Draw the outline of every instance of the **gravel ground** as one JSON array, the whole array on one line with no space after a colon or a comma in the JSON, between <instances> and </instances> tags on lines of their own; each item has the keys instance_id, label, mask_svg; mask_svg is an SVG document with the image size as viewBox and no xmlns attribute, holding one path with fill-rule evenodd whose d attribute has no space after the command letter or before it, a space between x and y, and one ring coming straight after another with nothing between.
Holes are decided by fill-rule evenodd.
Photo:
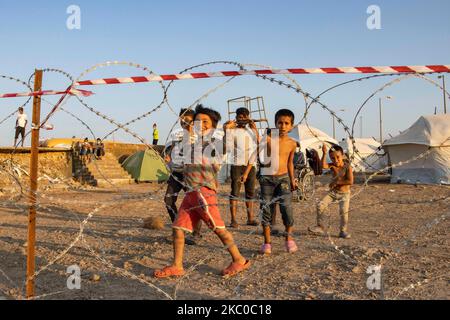
<instances>
[{"instance_id":1,"label":"gravel ground","mask_svg":"<svg viewBox=\"0 0 450 320\"><path fill-rule=\"evenodd\" d=\"M162 201L164 185L146 184L134 185L113 189L68 190L53 188L40 195L37 223L37 270L50 263L36 278L36 293L39 299L316 299L450 299L449 280L450 245L449 240L450 188L442 186L412 186L377 183L366 187L354 185L350 217L351 240L337 239L339 218L336 204L330 207L330 237L315 237L307 233L307 227L315 223L315 199L294 204L295 220L295 236L300 251L290 255L284 251L284 238L273 237L273 255L261 256L256 253L263 242L260 227L244 226L231 230L243 254L252 260L252 266L247 272L230 279L221 278L220 272L229 262L229 256L213 233L205 229L203 239L195 246L186 246L184 267L190 271L181 279L159 280L152 278L153 271L170 263L172 255L171 232L169 220ZM11 299L23 298L26 267L27 208L25 199L12 199L3 194L0 199L0 297ZM371 265L381 265L381 290L368 290L366 283L369 275L365 272ZM67 289L68 276L67 267L77 264L81 271L81 289ZM162 217L166 226L161 230L143 229L143 220L150 217ZM226 194L229 190L227 186L222 186L220 203L222 215L228 224L229 216ZM326 186L318 184L316 200L326 193ZM81 237L73 244L80 232L80 222L88 218ZM240 223L245 224L245 213L242 204L239 209ZM70 250L63 254L71 244Z\"/></svg>"}]
</instances>

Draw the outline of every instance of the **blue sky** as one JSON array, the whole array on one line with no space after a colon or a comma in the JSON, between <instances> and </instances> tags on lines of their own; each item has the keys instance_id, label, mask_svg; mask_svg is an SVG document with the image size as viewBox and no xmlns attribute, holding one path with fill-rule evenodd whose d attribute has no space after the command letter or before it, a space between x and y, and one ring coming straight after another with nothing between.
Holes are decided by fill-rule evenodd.
<instances>
[{"instance_id":1,"label":"blue sky","mask_svg":"<svg viewBox=\"0 0 450 320\"><path fill-rule=\"evenodd\" d=\"M26 80L35 68L60 68L76 77L84 70L100 62L115 60L135 62L147 66L156 73L176 73L187 67L210 61L223 60L269 65L282 68L299 67L329 67L338 66L450 64L450 2L446 0L408 1L351 0L346 1L186 1L13 1L0 0L0 73ZM414 79L403 81L383 92L382 96L390 95L395 98L384 103L385 134L395 134L411 125L420 115L433 113L435 105L442 113L443 105L442 91L421 80ZM161 87L155 83L91 88L97 95L86 99L91 106L123 123L149 110L158 104L162 97ZM226 100L240 96L263 96L270 119L280 107L291 107L299 118L303 114L304 104L302 97L271 83L252 77L243 77L234 80L207 98L203 103L218 109L226 119ZM349 125L357 109L370 94L392 78L386 77L346 86L324 96L323 102L335 110L346 109L339 113ZM193 102L208 90L222 83L224 78L176 82L169 92L169 102L176 111ZM149 140L153 123L158 122L163 140L177 117L165 106L150 117L132 126L133 130ZM88 130L67 114L59 113L50 121L56 130L42 133L43 138L52 137L88 136ZM314 95L337 83L356 77L348 75L310 75L294 77L305 90ZM90 113L72 98L65 107L92 127L97 136L102 136L114 127ZM362 113L364 136L378 136L378 99L372 99ZM89 74L86 78L139 75L144 73L129 66L104 68ZM332 120L329 114L316 106L308 117L309 123L332 135ZM366 26L367 6L375 4L381 7L381 30L369 30ZM66 29L67 7L73 3L81 8L81 30ZM64 89L70 83L60 75L45 73L44 78L44 89ZM12 144L14 119L0 125L0 145ZM2 99L0 103L0 121L22 103L24 99ZM0 92L25 91L24 87L13 82L0 79ZM227 65L216 65L195 71L231 70L235 68ZM116 133L115 140L137 141L124 133ZM339 127L336 134L341 139L345 134ZM43 114L51 108L44 103ZM57 97L48 97L49 101L55 102ZM31 113L29 103L26 112Z\"/></svg>"}]
</instances>

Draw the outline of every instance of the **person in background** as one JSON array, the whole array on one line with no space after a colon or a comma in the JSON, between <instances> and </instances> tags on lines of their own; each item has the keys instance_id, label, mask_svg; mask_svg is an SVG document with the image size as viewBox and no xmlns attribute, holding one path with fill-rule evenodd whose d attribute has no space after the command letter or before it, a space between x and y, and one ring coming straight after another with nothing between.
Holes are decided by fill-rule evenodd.
<instances>
[{"instance_id":1,"label":"person in background","mask_svg":"<svg viewBox=\"0 0 450 320\"><path fill-rule=\"evenodd\" d=\"M101 160L101 159L105 154L105 149L104 144L100 138L97 138L96 142L94 145L94 157L95 155L96 159Z\"/></svg>"},{"instance_id":2,"label":"person in background","mask_svg":"<svg viewBox=\"0 0 450 320\"><path fill-rule=\"evenodd\" d=\"M85 138L83 144L82 142L81 147L80 154L82 162L87 163L85 162L91 161L92 147L90 143L89 142L88 138Z\"/></svg>"},{"instance_id":3,"label":"person in background","mask_svg":"<svg viewBox=\"0 0 450 320\"><path fill-rule=\"evenodd\" d=\"M225 133L225 137L224 141L233 149L230 172L231 178L231 196L230 200L231 228L238 228L238 223L236 218L237 210L237 204L240 197L241 186L245 185L245 196L247 211L247 225L252 226L259 225L254 216L254 208L256 181L256 157L252 157L256 154L259 135L254 121L250 120L250 111L246 108L240 108L236 110L236 119L225 123L223 127ZM246 170L248 165L250 165L249 171Z\"/></svg>"},{"instance_id":4,"label":"person in background","mask_svg":"<svg viewBox=\"0 0 450 320\"><path fill-rule=\"evenodd\" d=\"M159 131L157 127L157 125L155 122L153 125L153 145L158 145L159 137Z\"/></svg>"},{"instance_id":5,"label":"person in background","mask_svg":"<svg viewBox=\"0 0 450 320\"><path fill-rule=\"evenodd\" d=\"M16 121L15 130L15 135L14 146L17 146L17 140L20 134L21 138L21 144L22 148L24 146L25 130L28 122L27 117L27 116L24 112L23 106L18 109L18 113Z\"/></svg>"}]
</instances>

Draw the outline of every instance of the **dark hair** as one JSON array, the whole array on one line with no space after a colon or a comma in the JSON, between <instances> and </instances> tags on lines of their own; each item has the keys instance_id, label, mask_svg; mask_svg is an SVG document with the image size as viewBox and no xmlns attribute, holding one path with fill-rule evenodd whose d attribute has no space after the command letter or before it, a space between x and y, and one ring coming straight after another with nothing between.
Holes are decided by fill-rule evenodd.
<instances>
[{"instance_id":1,"label":"dark hair","mask_svg":"<svg viewBox=\"0 0 450 320\"><path fill-rule=\"evenodd\" d=\"M220 113L210 108L207 108L205 107L201 104L200 104L196 106L194 119L198 116L196 115L203 114L208 115L212 122L214 128L217 128L217 125L220 120L221 120L221 116Z\"/></svg>"},{"instance_id":2,"label":"dark hair","mask_svg":"<svg viewBox=\"0 0 450 320\"><path fill-rule=\"evenodd\" d=\"M23 107L19 107L18 109L19 111L23 111L25 109Z\"/></svg>"},{"instance_id":3,"label":"dark hair","mask_svg":"<svg viewBox=\"0 0 450 320\"><path fill-rule=\"evenodd\" d=\"M294 114L291 110L287 109L281 109L276 113L275 118L275 123L277 123L278 119L283 116L286 116L291 118L291 121L293 125L295 120L295 116Z\"/></svg>"},{"instance_id":4,"label":"dark hair","mask_svg":"<svg viewBox=\"0 0 450 320\"><path fill-rule=\"evenodd\" d=\"M250 111L246 108L242 107L243 108L239 108L236 110L236 114L237 116L241 115L248 116L250 115Z\"/></svg>"},{"instance_id":5,"label":"dark hair","mask_svg":"<svg viewBox=\"0 0 450 320\"><path fill-rule=\"evenodd\" d=\"M182 116L190 116L194 117L195 115L195 111L191 109L184 108L182 109L181 109L179 114L180 118Z\"/></svg>"},{"instance_id":6,"label":"dark hair","mask_svg":"<svg viewBox=\"0 0 450 320\"><path fill-rule=\"evenodd\" d=\"M329 151L330 156L332 152L339 152L343 155L344 155L344 151L342 147L338 145L334 145L336 144L332 145Z\"/></svg>"}]
</instances>

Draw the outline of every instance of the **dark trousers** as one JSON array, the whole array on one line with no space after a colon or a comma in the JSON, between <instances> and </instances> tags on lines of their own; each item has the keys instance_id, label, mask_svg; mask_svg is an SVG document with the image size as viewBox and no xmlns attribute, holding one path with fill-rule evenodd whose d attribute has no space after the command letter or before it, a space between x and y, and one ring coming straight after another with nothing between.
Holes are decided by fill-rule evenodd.
<instances>
[{"instance_id":1,"label":"dark trousers","mask_svg":"<svg viewBox=\"0 0 450 320\"><path fill-rule=\"evenodd\" d=\"M169 214L171 221L174 222L178 212L178 209L176 205L178 195L181 190L185 190L185 188L181 182L183 182L183 173L173 172L172 173L168 181L168 184L164 200L166 208Z\"/></svg>"},{"instance_id":2,"label":"dark trousers","mask_svg":"<svg viewBox=\"0 0 450 320\"><path fill-rule=\"evenodd\" d=\"M292 194L289 177L287 176L260 176L261 198L261 209L263 213L262 220L262 224L265 226L270 226L275 212L275 207L278 202L280 210L282 216L283 222L286 227L289 227L294 225L292 206Z\"/></svg>"}]
</instances>

